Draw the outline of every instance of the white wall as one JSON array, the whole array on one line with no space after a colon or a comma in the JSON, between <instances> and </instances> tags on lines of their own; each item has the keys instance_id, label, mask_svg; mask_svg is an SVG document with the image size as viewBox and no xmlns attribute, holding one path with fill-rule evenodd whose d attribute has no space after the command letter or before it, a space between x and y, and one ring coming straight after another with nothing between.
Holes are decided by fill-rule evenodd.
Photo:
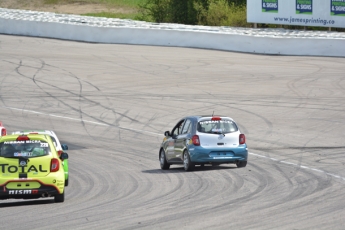
<instances>
[{"instance_id":1,"label":"white wall","mask_svg":"<svg viewBox=\"0 0 345 230\"><path fill-rule=\"evenodd\" d=\"M97 18L37 12L15 11L6 11L5 15L0 8L0 33L6 34L53 38L63 39L87 42L127 44L191 47L253 53L268 54L295 55L330 56L341 57L345 57L345 33L338 33L279 30L267 30L240 28L217 27L192 26L173 24L158 24L127 20Z\"/></svg>"}]
</instances>

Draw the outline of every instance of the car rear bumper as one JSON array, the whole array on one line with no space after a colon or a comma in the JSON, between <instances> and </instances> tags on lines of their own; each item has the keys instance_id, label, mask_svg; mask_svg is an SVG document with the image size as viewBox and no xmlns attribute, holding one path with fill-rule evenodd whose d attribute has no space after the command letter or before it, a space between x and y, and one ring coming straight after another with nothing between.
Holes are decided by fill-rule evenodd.
<instances>
[{"instance_id":1,"label":"car rear bumper","mask_svg":"<svg viewBox=\"0 0 345 230\"><path fill-rule=\"evenodd\" d=\"M239 147L235 148L207 148L199 146L194 146L188 149L189 151L190 157L192 162L195 163L236 163L240 161L247 161L248 159L248 150L246 145L240 145Z\"/></svg>"},{"instance_id":2,"label":"car rear bumper","mask_svg":"<svg viewBox=\"0 0 345 230\"><path fill-rule=\"evenodd\" d=\"M0 185L0 199L31 199L43 197L48 197L53 196L64 193L64 180L53 180L54 184L47 184L39 180L34 180L10 180L5 183ZM34 184L36 186L31 186Z\"/></svg>"},{"instance_id":3,"label":"car rear bumper","mask_svg":"<svg viewBox=\"0 0 345 230\"><path fill-rule=\"evenodd\" d=\"M0 186L1 191L0 192L0 199L33 199L43 197L48 197L60 194L58 190L55 188L51 186L42 186L41 188L37 189L6 189L3 185L1 188Z\"/></svg>"}]
</instances>

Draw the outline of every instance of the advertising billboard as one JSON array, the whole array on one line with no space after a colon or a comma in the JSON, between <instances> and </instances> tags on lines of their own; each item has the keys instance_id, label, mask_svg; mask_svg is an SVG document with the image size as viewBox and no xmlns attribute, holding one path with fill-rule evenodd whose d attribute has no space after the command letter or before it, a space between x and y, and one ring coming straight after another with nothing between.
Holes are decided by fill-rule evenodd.
<instances>
[{"instance_id":1,"label":"advertising billboard","mask_svg":"<svg viewBox=\"0 0 345 230\"><path fill-rule=\"evenodd\" d=\"M345 28L345 0L247 0L247 23L254 23L277 24L286 25L311 26L331 27Z\"/></svg>"}]
</instances>

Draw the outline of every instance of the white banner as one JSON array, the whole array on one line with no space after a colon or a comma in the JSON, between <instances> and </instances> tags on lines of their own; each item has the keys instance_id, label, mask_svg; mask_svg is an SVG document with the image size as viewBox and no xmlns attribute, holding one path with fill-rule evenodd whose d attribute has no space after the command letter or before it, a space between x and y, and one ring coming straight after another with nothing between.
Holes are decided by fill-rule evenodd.
<instances>
[{"instance_id":1,"label":"white banner","mask_svg":"<svg viewBox=\"0 0 345 230\"><path fill-rule=\"evenodd\" d=\"M330 27L345 28L345 0L247 0L247 22L252 23L279 24L287 25L310 26L319 27L317 26L326 27Z\"/></svg>"}]
</instances>

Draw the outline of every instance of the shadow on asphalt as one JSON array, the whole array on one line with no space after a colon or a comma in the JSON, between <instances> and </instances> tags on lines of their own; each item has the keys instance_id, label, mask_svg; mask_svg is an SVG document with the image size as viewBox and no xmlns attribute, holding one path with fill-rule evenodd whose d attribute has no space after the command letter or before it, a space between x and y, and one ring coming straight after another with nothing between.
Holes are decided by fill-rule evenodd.
<instances>
[{"instance_id":1,"label":"shadow on asphalt","mask_svg":"<svg viewBox=\"0 0 345 230\"><path fill-rule=\"evenodd\" d=\"M46 199L38 199L32 200L34 199L29 200L13 199L4 200L0 200L0 204L0 208L13 207L28 206L35 205L39 205L55 203L53 198L47 199L49 198L44 198ZM1 202L6 201L6 203L1 203ZM11 202L12 201L14 202Z\"/></svg>"},{"instance_id":2,"label":"shadow on asphalt","mask_svg":"<svg viewBox=\"0 0 345 230\"><path fill-rule=\"evenodd\" d=\"M144 173L156 174L167 173L189 173L185 171L183 167L181 167L178 165L174 166L170 166L170 169L166 170L163 170L159 168L156 169L146 170L141 171ZM222 170L230 170L237 169L237 167L235 166L210 166L204 165L206 166L195 166L194 170L189 172L207 171ZM177 166L179 167L176 167Z\"/></svg>"}]
</instances>

